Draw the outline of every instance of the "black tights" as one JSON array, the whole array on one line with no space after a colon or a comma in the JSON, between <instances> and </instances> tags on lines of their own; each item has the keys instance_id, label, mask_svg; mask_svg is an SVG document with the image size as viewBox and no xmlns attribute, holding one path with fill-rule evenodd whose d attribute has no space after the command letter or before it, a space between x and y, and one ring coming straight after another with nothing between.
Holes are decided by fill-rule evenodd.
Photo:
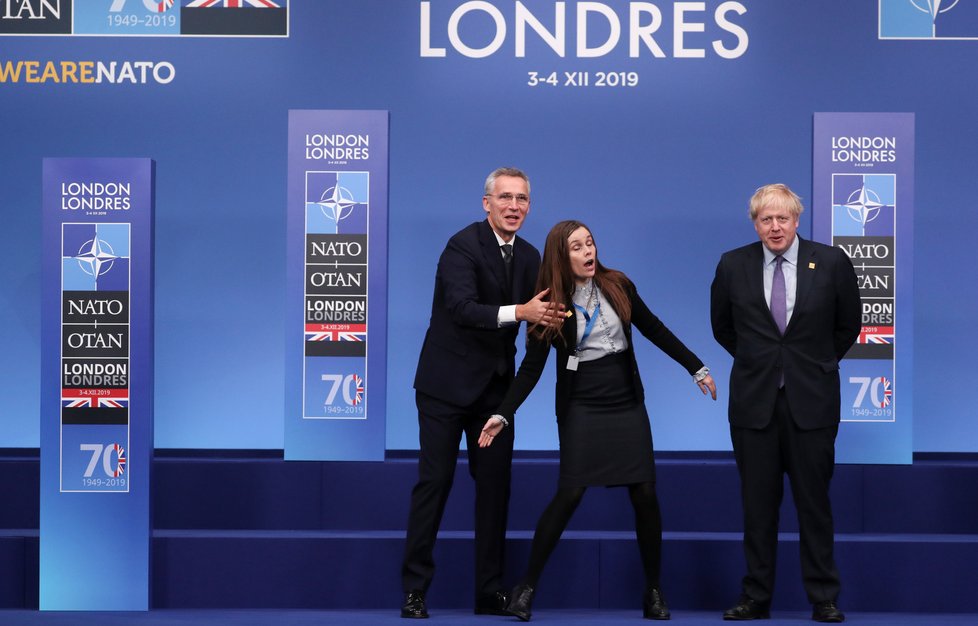
<instances>
[{"instance_id":1,"label":"black tights","mask_svg":"<svg viewBox=\"0 0 978 626\"><path fill-rule=\"evenodd\" d=\"M585 487L560 488L541 516L535 529L528 569L523 583L536 587L545 565L585 492ZM628 485L629 496L635 512L636 535L645 572L647 588L660 586L661 541L662 537L661 515L653 481Z\"/></svg>"}]
</instances>

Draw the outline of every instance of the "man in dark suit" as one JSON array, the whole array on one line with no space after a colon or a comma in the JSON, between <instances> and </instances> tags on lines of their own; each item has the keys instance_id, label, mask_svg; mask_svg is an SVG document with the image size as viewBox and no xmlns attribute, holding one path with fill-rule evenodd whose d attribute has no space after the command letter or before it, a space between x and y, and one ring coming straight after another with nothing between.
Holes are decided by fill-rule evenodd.
<instances>
[{"instance_id":1,"label":"man in dark suit","mask_svg":"<svg viewBox=\"0 0 978 626\"><path fill-rule=\"evenodd\" d=\"M796 237L796 230L803 207L798 196L782 184L760 187L750 201L750 216L761 241L725 253L719 262L711 290L711 318L715 338L734 358L730 379L729 418L732 442L741 482L747 571L738 603L722 615L725 620L767 619L774 586L779 510L783 494L783 474L788 474L799 522L803 582L816 622L843 622L844 616L836 604L841 584L833 555L834 533L829 493L840 414L839 362L859 335L861 320L859 291L852 263L842 250Z\"/></svg>"},{"instance_id":2,"label":"man in dark suit","mask_svg":"<svg viewBox=\"0 0 978 626\"><path fill-rule=\"evenodd\" d=\"M510 484L514 428L505 428L495 446L479 449L478 440L483 426L503 398L514 376L516 343L520 321L546 324L556 319L557 309L533 293L541 259L538 250L516 235L530 208L528 176L516 168L501 168L488 175L482 203L488 219L471 224L451 237L438 262L430 321L421 352L414 385L419 416L419 479L412 492L402 576L405 597L400 616L407 618L428 618L425 595L434 574L433 546L452 484L462 435L466 436L469 472L475 481L475 610L476 614L502 614L508 598L501 581Z\"/></svg>"}]
</instances>

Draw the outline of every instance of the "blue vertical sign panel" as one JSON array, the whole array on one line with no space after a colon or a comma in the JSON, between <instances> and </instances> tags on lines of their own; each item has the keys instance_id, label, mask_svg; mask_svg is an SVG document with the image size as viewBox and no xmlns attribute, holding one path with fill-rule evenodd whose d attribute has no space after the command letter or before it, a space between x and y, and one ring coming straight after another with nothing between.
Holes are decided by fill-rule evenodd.
<instances>
[{"instance_id":1,"label":"blue vertical sign panel","mask_svg":"<svg viewBox=\"0 0 978 626\"><path fill-rule=\"evenodd\" d=\"M153 246L154 163L149 159L44 159L42 187L42 281L40 565L39 601L41 610L148 610L151 542L150 478L153 444Z\"/></svg>"},{"instance_id":2,"label":"blue vertical sign panel","mask_svg":"<svg viewBox=\"0 0 978 626\"><path fill-rule=\"evenodd\" d=\"M386 442L386 373L387 325L388 121L387 111L348 111L296 110L289 113L288 164L285 459L296 460L383 460Z\"/></svg>"},{"instance_id":3,"label":"blue vertical sign panel","mask_svg":"<svg viewBox=\"0 0 978 626\"><path fill-rule=\"evenodd\" d=\"M912 463L913 273L914 157L914 115L909 113L817 113L814 120L813 189L813 235L816 240L844 249L852 260L859 281L862 311L862 332L840 366L842 390L841 424L837 447L838 461L852 463Z\"/></svg>"}]
</instances>

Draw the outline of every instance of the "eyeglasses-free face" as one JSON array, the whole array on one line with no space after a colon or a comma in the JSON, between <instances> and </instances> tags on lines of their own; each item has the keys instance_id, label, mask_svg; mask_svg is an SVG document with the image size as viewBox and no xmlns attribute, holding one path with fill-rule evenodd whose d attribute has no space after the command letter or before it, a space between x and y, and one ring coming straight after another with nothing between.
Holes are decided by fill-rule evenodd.
<instances>
[{"instance_id":1,"label":"eyeglasses-free face","mask_svg":"<svg viewBox=\"0 0 978 626\"><path fill-rule=\"evenodd\" d=\"M569 262L576 281L581 284L595 275L596 248L591 233L583 226L572 232L567 241Z\"/></svg>"},{"instance_id":2,"label":"eyeglasses-free face","mask_svg":"<svg viewBox=\"0 0 978 626\"><path fill-rule=\"evenodd\" d=\"M774 205L760 207L754 220L754 226L763 244L774 254L782 254L790 247L795 238L798 225L798 219L790 213L787 208Z\"/></svg>"}]
</instances>

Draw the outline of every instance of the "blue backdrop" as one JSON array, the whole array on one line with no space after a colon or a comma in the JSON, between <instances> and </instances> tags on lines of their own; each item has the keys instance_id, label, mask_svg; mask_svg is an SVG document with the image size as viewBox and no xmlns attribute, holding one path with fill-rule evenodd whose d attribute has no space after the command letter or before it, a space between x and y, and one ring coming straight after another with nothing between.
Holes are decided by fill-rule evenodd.
<instances>
[{"instance_id":1,"label":"blue backdrop","mask_svg":"<svg viewBox=\"0 0 978 626\"><path fill-rule=\"evenodd\" d=\"M418 445L411 379L427 321L436 260L449 235L483 215L480 202L484 176L497 165L516 164L531 176L533 202L523 236L539 246L552 223L571 217L591 225L604 263L628 272L654 311L712 367L720 385L720 402L705 402L682 370L647 344L638 349L658 449L729 450L725 405L729 358L711 338L707 291L719 253L756 238L746 214L746 201L759 184L783 181L811 200L812 114L817 111L903 111L916 113L916 146L914 437L917 451L978 451L978 421L965 389L978 373L974 358L978 288L968 269L978 213L970 209L978 194L976 162L978 96L967 77L978 64L978 41L881 40L878 3L831 0L820 2L653 2L660 12L641 14L641 25L661 16L661 26L650 35L630 26L628 4L604 0L605 11L578 15L582 3L541 0L491 2L507 29L497 49L492 45L499 26L481 4L454 0L292 0L288 38L0 37L0 181L5 251L0 268L0 383L5 399L0 410L0 447L38 446L40 174L42 157L145 156L156 160L156 446L163 448L281 448L283 444L286 154L288 109L377 109L390 111L389 339L387 448L408 449ZM153 62L163 80L88 84L13 79L12 70L21 61ZM543 381L524 409L516 445L525 449L554 448L552 384ZM567 12L562 56L528 25L522 56L517 45L521 10L553 32L560 10ZM937 19L978 31L971 15L952 9ZM598 72L607 72L636 86L597 86ZM589 86L565 85L565 72L589 72ZM601 51L616 24L621 40ZM530 72L556 81L530 86ZM461 53L465 48L489 53L478 59ZM806 214L800 234L812 232ZM633 34L639 55L628 54Z\"/></svg>"}]
</instances>

